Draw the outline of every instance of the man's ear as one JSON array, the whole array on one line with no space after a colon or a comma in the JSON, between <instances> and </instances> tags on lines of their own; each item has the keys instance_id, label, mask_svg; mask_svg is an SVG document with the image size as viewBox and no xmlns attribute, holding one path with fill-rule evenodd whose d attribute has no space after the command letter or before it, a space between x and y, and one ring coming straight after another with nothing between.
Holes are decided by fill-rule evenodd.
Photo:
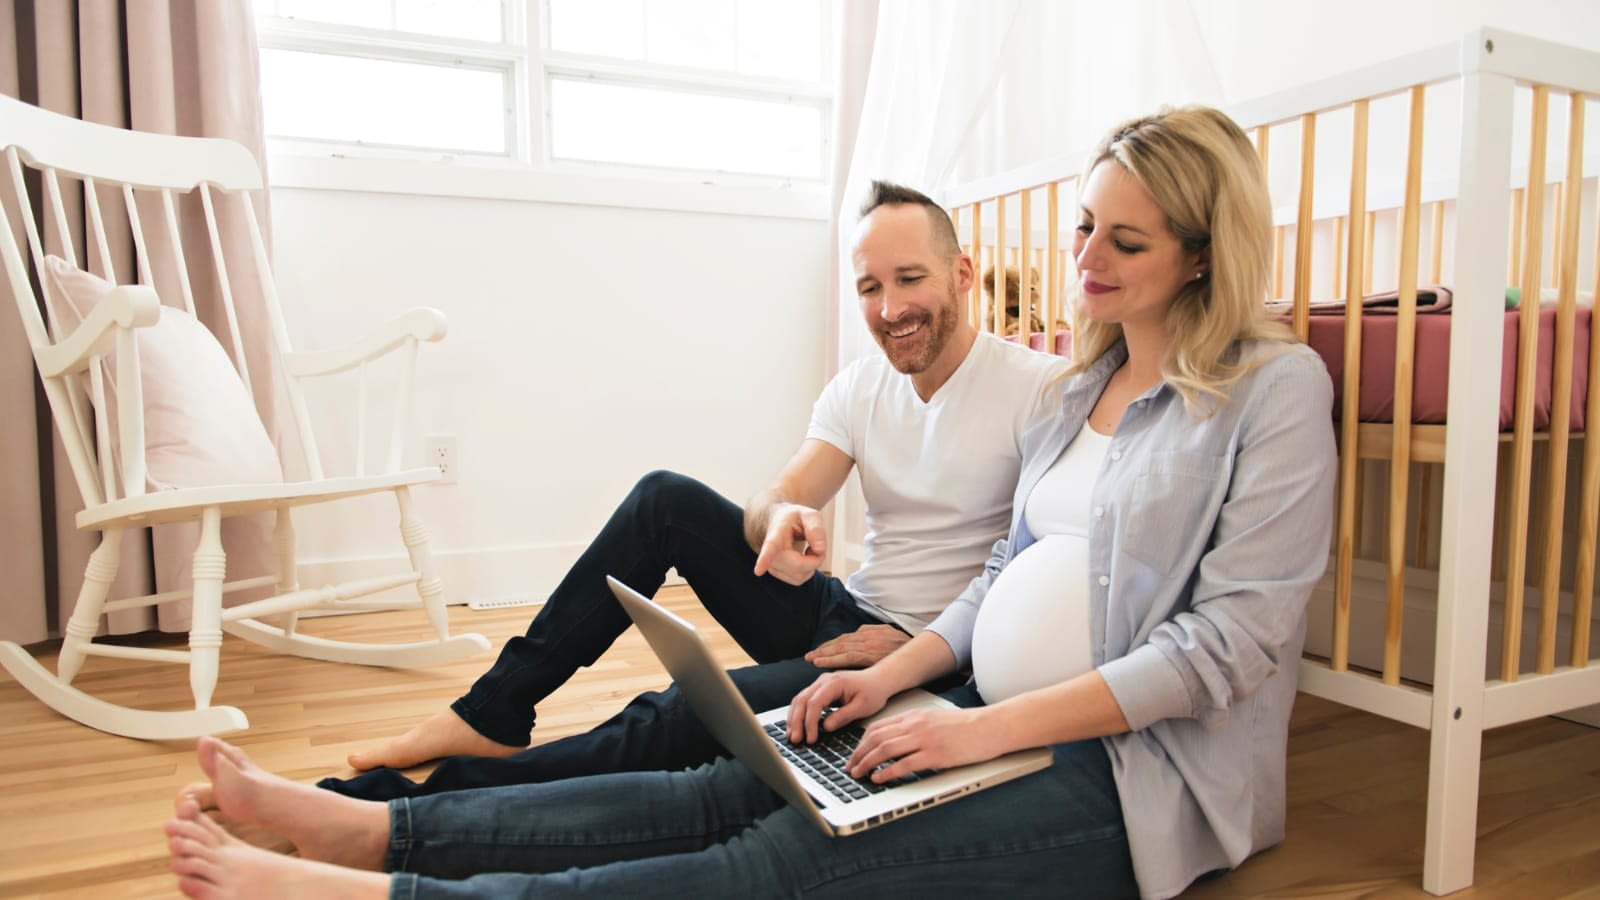
<instances>
[{"instance_id":1,"label":"man's ear","mask_svg":"<svg viewBox=\"0 0 1600 900\"><path fill-rule=\"evenodd\" d=\"M974 282L974 270L971 258L967 254L963 253L957 257L955 265L957 293L964 295L970 293Z\"/></svg>"}]
</instances>

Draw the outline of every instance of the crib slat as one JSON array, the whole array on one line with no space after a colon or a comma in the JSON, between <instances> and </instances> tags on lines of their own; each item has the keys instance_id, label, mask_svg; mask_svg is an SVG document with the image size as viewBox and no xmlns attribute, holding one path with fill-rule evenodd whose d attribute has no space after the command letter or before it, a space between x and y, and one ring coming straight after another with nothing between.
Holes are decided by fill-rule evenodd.
<instances>
[{"instance_id":1,"label":"crib slat","mask_svg":"<svg viewBox=\"0 0 1600 900\"><path fill-rule=\"evenodd\" d=\"M1579 203L1573 202L1560 206L1560 219L1556 222L1559 272L1559 296L1556 316L1551 418L1545 489L1544 554L1540 583L1541 612L1536 667L1540 675L1554 672L1560 589L1560 579L1570 426L1571 385L1574 352L1578 255ZM1585 98L1580 92L1571 93L1565 197L1581 198Z\"/></svg>"},{"instance_id":2,"label":"crib slat","mask_svg":"<svg viewBox=\"0 0 1600 900\"><path fill-rule=\"evenodd\" d=\"M1371 293L1373 284L1374 256L1374 240L1376 220L1376 213L1369 210L1366 214L1366 220L1364 244L1365 264L1362 271L1362 291L1363 295Z\"/></svg>"},{"instance_id":3,"label":"crib slat","mask_svg":"<svg viewBox=\"0 0 1600 900\"><path fill-rule=\"evenodd\" d=\"M1420 85L1411 88L1410 122L1399 272L1393 419L1395 426L1394 451L1390 466L1388 547L1387 560L1387 597L1383 681L1396 686L1400 679L1400 656L1404 606L1405 535L1410 467L1410 431L1415 337L1416 298L1419 247L1424 97L1424 88Z\"/></svg>"},{"instance_id":4,"label":"crib slat","mask_svg":"<svg viewBox=\"0 0 1600 900\"><path fill-rule=\"evenodd\" d=\"M1051 182L1047 187L1046 194L1047 212L1046 265L1045 269L1046 287L1044 294L1044 308L1041 312L1044 322L1045 352L1056 354L1056 324L1061 303L1061 279L1059 254L1059 182Z\"/></svg>"},{"instance_id":5,"label":"crib slat","mask_svg":"<svg viewBox=\"0 0 1600 900\"><path fill-rule=\"evenodd\" d=\"M1559 241L1553 240L1546 244L1547 258L1544 271L1548 280L1544 286L1552 289L1558 287L1556 279L1559 268L1558 245ZM1560 223L1563 219L1563 204L1564 192L1562 183L1556 183L1548 187L1551 197L1551 206L1553 213L1551 218L1552 230L1559 229Z\"/></svg>"},{"instance_id":6,"label":"crib slat","mask_svg":"<svg viewBox=\"0 0 1600 900\"><path fill-rule=\"evenodd\" d=\"M1366 190L1368 155L1368 100L1362 99L1353 104L1351 185L1349 199L1348 272L1344 283L1351 289L1345 297L1346 320L1344 337L1343 398L1340 426L1340 462L1335 583L1335 603L1332 668L1338 672L1347 671L1353 566L1355 548L1359 462L1359 415L1362 302L1353 290L1360 282L1360 273L1367 264L1365 257Z\"/></svg>"},{"instance_id":7,"label":"crib slat","mask_svg":"<svg viewBox=\"0 0 1600 900\"><path fill-rule=\"evenodd\" d=\"M1339 216L1332 220L1331 235L1332 264L1330 268L1330 274L1332 281L1331 289L1329 293L1329 297L1341 297L1343 292L1344 236L1345 216Z\"/></svg>"},{"instance_id":8,"label":"crib slat","mask_svg":"<svg viewBox=\"0 0 1600 900\"><path fill-rule=\"evenodd\" d=\"M995 198L995 246L992 267L994 271L994 287L991 299L993 306L990 318L991 331L999 336L1004 334L1003 320L1006 296L1004 268L1006 264L1007 244L1006 195L1000 195Z\"/></svg>"},{"instance_id":9,"label":"crib slat","mask_svg":"<svg viewBox=\"0 0 1600 900\"><path fill-rule=\"evenodd\" d=\"M1295 254L1295 282L1292 323L1295 334L1303 341L1307 339L1309 332L1309 309L1311 285L1313 216L1316 116L1312 113L1301 116L1301 174Z\"/></svg>"},{"instance_id":10,"label":"crib slat","mask_svg":"<svg viewBox=\"0 0 1600 900\"><path fill-rule=\"evenodd\" d=\"M1589 659L1589 637L1592 626L1594 581L1596 560L1597 528L1600 524L1600 371L1600 326L1591 318L1584 451L1580 495L1581 499L1573 585L1574 601L1572 624L1573 637L1569 664L1576 668L1587 667ZM1600 261L1600 209L1597 209L1595 259ZM1600 298L1600 262L1595 267L1595 296Z\"/></svg>"},{"instance_id":11,"label":"crib slat","mask_svg":"<svg viewBox=\"0 0 1600 900\"><path fill-rule=\"evenodd\" d=\"M1273 268L1272 287L1273 297L1276 299L1285 297L1284 282L1284 267L1287 226L1275 226L1273 230Z\"/></svg>"},{"instance_id":12,"label":"crib slat","mask_svg":"<svg viewBox=\"0 0 1600 900\"><path fill-rule=\"evenodd\" d=\"M1508 516L1502 644L1501 681L1512 682L1518 679L1526 569L1526 552L1531 488L1532 426L1539 319L1538 300L1541 284L1542 232L1549 89L1544 85L1535 85L1533 95L1521 287L1516 393L1512 449L1511 500Z\"/></svg>"},{"instance_id":13,"label":"crib slat","mask_svg":"<svg viewBox=\"0 0 1600 900\"><path fill-rule=\"evenodd\" d=\"M1514 188L1511 193L1510 228L1511 239L1509 248L1508 275L1509 283L1520 285L1521 277L1524 205L1525 188Z\"/></svg>"},{"instance_id":14,"label":"crib slat","mask_svg":"<svg viewBox=\"0 0 1600 900\"><path fill-rule=\"evenodd\" d=\"M981 201L976 201L972 204L971 245L971 257L975 272L975 276L969 297L969 321L976 327L981 327L981 275L983 270L982 251L981 211L982 205Z\"/></svg>"},{"instance_id":15,"label":"crib slat","mask_svg":"<svg viewBox=\"0 0 1600 900\"><path fill-rule=\"evenodd\" d=\"M1437 285L1442 283L1442 264L1444 217L1444 200L1439 200L1431 204L1432 217L1431 221L1430 254L1428 284Z\"/></svg>"},{"instance_id":16,"label":"crib slat","mask_svg":"<svg viewBox=\"0 0 1600 900\"><path fill-rule=\"evenodd\" d=\"M1028 347L1033 306L1032 295L1033 286L1032 206L1031 201L1032 189L1025 189L1021 192L1019 213L1021 225L1019 272L1019 313L1018 332L1019 346Z\"/></svg>"}]
</instances>

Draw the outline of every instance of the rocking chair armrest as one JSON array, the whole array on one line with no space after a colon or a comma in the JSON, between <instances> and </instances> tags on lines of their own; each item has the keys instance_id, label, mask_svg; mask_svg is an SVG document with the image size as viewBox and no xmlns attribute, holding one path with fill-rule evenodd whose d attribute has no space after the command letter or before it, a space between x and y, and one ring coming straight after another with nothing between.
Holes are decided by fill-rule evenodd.
<instances>
[{"instance_id":1,"label":"rocking chair armrest","mask_svg":"<svg viewBox=\"0 0 1600 900\"><path fill-rule=\"evenodd\" d=\"M436 342L445 336L447 324L444 314L435 308L417 307L387 322L360 338L341 347L325 350L289 353L283 358L289 375L303 377L333 374L351 369L389 353L409 340Z\"/></svg>"},{"instance_id":2,"label":"rocking chair armrest","mask_svg":"<svg viewBox=\"0 0 1600 900\"><path fill-rule=\"evenodd\" d=\"M93 309L81 324L64 338L34 352L41 373L45 378L85 372L96 357L104 356L113 350L118 330L152 326L158 322L161 314L161 303L154 289L144 285L121 285L113 288Z\"/></svg>"}]
</instances>

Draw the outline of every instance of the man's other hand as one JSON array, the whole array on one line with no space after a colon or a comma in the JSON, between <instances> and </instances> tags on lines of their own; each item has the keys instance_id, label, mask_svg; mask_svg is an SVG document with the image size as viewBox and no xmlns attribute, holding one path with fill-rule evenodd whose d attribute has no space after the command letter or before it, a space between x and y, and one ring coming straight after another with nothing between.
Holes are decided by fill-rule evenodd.
<instances>
[{"instance_id":1,"label":"man's other hand","mask_svg":"<svg viewBox=\"0 0 1600 900\"><path fill-rule=\"evenodd\" d=\"M910 640L910 636L896 627L885 624L871 624L863 626L854 632L833 638L804 655L805 660L820 668L863 668L876 663Z\"/></svg>"}]
</instances>

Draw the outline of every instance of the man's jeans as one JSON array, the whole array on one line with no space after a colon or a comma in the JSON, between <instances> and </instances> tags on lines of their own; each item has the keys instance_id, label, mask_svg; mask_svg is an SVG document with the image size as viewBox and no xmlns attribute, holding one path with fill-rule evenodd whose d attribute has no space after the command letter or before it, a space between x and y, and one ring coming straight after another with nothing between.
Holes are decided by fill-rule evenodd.
<instances>
[{"instance_id":1,"label":"man's jeans","mask_svg":"<svg viewBox=\"0 0 1600 900\"><path fill-rule=\"evenodd\" d=\"M691 771L626 773L389 801L391 836L383 868L393 873L392 897L637 897L684 893L706 898L793 897L1123 897L1137 894L1121 810L1109 759L1100 740L1057 745L1051 768L849 837L829 838L774 794L751 771L735 760L721 760ZM965 685L944 694L963 707L979 703L975 689Z\"/></svg>"},{"instance_id":2,"label":"man's jeans","mask_svg":"<svg viewBox=\"0 0 1600 900\"><path fill-rule=\"evenodd\" d=\"M757 712L784 705L822 672L798 657L819 644L879 620L861 611L840 580L818 573L800 587L753 573L756 556L743 537L743 510L696 480L660 470L641 479L548 599L524 635L508 640L495 664L451 708L476 731L497 742L517 747L529 741L536 704L566 682L578 668L590 665L632 624L604 581L610 574L649 597L659 589L669 568L676 568L708 611L759 665L730 672L735 684ZM349 780L325 779L318 786L347 795L377 800L477 787L549 781L605 772L689 768L725 753L692 714L680 692L674 688L637 697L616 716L587 733L525 750L507 759L464 757L446 759L421 786L392 770L379 769Z\"/></svg>"}]
</instances>

